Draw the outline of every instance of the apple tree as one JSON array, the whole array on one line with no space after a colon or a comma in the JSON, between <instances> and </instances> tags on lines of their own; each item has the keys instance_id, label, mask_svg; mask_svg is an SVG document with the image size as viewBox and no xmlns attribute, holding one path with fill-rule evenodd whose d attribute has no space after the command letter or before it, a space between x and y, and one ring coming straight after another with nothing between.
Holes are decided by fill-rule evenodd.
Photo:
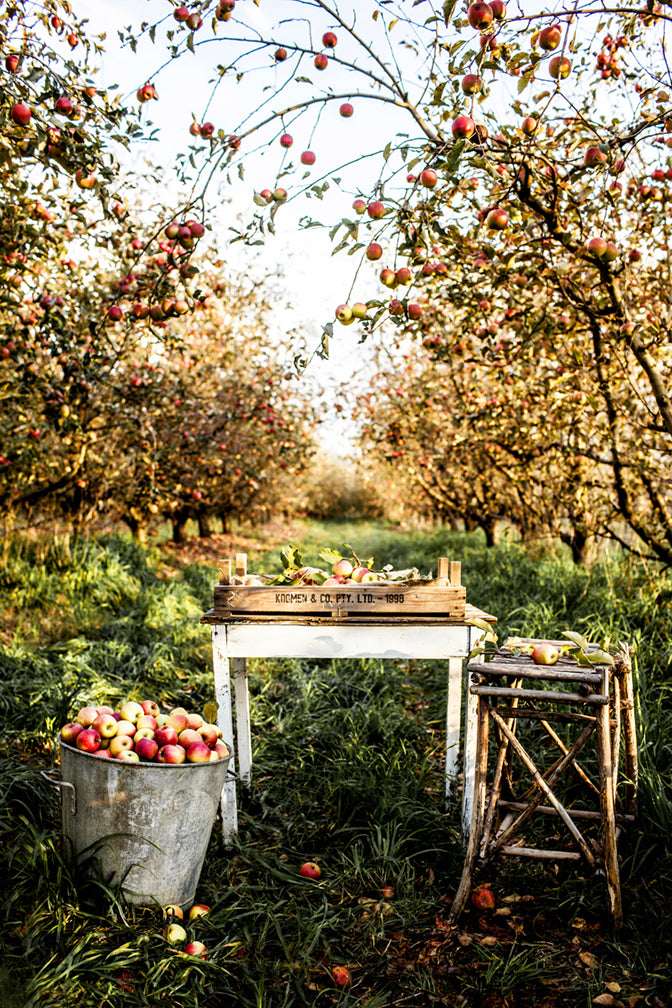
<instances>
[{"instance_id":1,"label":"apple tree","mask_svg":"<svg viewBox=\"0 0 672 1008\"><path fill-rule=\"evenodd\" d=\"M615 522L606 515L601 524L617 536L624 521L652 555L669 562L672 552L668 472L671 436L668 202L671 79L665 52L671 17L667 5L508 8L502 1L455 4L369 2L366 6L307 0L298 12L291 4L260 16L256 4L221 2L199 6L202 26L171 25L170 44L176 57L182 47L207 49L215 32L219 70L207 108L193 115L194 144L183 170L235 172L263 151L276 168L266 188L256 192L257 213L240 237L256 241L280 222L284 204L305 195L322 202L328 187L340 187L342 211L331 232L333 243L363 262L351 296L334 309L339 323L359 321L367 334L385 317L420 324L431 299L458 307L449 285L457 262L472 262L471 283L482 287L485 269L500 299L528 283L548 321L568 313L571 327L554 330L556 342L578 333L577 352L560 365L576 374L575 392L587 397L599 422L581 441L597 472L607 472ZM379 172L365 189L342 192L353 181L344 162L362 161L362 135L353 128L351 146L342 161L320 167L319 149L338 115L354 122L367 101L377 106L387 138L379 153ZM540 358L534 306L511 337L511 350ZM268 90L254 106L242 88L258 79L266 66ZM375 154L375 122L370 121L365 154ZM367 272L367 258L382 267L378 283ZM564 429L576 419L577 409L557 420ZM232 116L234 90L241 97L239 116ZM491 333L479 345L487 360Z\"/></svg>"}]
</instances>

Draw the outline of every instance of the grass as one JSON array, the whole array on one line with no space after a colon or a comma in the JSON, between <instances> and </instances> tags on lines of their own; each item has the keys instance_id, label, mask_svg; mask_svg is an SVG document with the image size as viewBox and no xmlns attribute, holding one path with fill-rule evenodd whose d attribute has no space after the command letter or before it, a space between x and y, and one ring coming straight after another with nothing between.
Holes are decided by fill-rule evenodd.
<instances>
[{"instance_id":1,"label":"grass","mask_svg":"<svg viewBox=\"0 0 672 1008\"><path fill-rule=\"evenodd\" d=\"M0 1003L11 1008L218 1008L229 1004L245 1008L344 1005L366 1008L444 1004L477 1008L575 1008L612 989L627 1008L666 1005L672 992L668 919L672 894L671 728L672 582L663 571L611 558L587 571L576 568L561 555L529 555L516 543L486 551L480 538L439 529L421 533L376 525L312 525L300 530L305 563L315 562L320 547L353 544L361 555L402 567L434 568L439 554L461 560L469 601L498 616L498 634L557 635L566 629L635 644L642 774L640 824L620 841L627 921L616 935L609 928L602 880L552 865L504 863L489 870L498 903L495 915L468 909L455 930L446 921L462 866L458 807L444 808L442 768L445 676L439 662L257 660L249 662L255 770L253 787L240 795L240 832L232 847L224 847L218 829L213 832L197 896L213 910L189 931L208 945L209 960L185 959L165 944L159 912L125 905L105 884L80 877L62 855L57 794L39 772L54 762L53 740L60 725L84 702L113 702L141 693L197 709L212 698L210 641L199 615L210 606L216 572L197 562L175 570L166 552L142 549L124 536L46 543L17 541L6 546L0 572L0 600L8 616L0 650L0 827L2 831ZM329 978L333 965L349 966L353 988L339 993ZM318 882L301 879L297 867L305 860L317 860L323 871ZM266 570L279 561L276 549L262 561Z\"/></svg>"}]
</instances>

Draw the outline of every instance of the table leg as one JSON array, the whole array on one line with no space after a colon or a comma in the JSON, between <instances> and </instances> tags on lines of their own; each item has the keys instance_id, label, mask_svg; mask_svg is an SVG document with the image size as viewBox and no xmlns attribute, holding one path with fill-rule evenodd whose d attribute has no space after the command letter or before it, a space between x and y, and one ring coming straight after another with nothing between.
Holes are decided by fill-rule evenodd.
<instances>
[{"instance_id":1,"label":"table leg","mask_svg":"<svg viewBox=\"0 0 672 1008\"><path fill-rule=\"evenodd\" d=\"M239 771L241 782L247 787L251 786L252 774L252 754L247 665L247 658L233 658L232 663L236 715L237 739L237 752L239 763Z\"/></svg>"},{"instance_id":2,"label":"table leg","mask_svg":"<svg viewBox=\"0 0 672 1008\"><path fill-rule=\"evenodd\" d=\"M463 758L463 788L462 811L462 837L464 845L468 843L472 829L472 815L474 803L474 787L476 772L477 750L479 697L470 693L470 684L469 673L467 673L466 692L466 705Z\"/></svg>"},{"instance_id":3,"label":"table leg","mask_svg":"<svg viewBox=\"0 0 672 1008\"><path fill-rule=\"evenodd\" d=\"M447 801L451 798L456 786L457 780L460 734L462 691L462 676L463 662L462 658L450 657L448 661L448 671L445 758L445 793Z\"/></svg>"},{"instance_id":4,"label":"table leg","mask_svg":"<svg viewBox=\"0 0 672 1008\"><path fill-rule=\"evenodd\" d=\"M215 690L215 701L217 705L217 722L222 731L224 742L234 747L234 751L229 765L235 772L235 747L233 732L230 672L230 666L226 642L226 628L213 624L212 630L214 684ZM222 833L225 844L231 841L238 831L236 780L229 780L223 785L221 797Z\"/></svg>"}]
</instances>

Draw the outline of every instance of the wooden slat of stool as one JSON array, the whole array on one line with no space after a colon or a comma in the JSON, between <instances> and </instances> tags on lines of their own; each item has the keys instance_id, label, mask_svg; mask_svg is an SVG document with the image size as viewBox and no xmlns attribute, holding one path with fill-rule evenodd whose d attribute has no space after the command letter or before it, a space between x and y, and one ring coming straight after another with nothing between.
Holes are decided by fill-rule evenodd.
<instances>
[{"instance_id":1,"label":"wooden slat of stool","mask_svg":"<svg viewBox=\"0 0 672 1008\"><path fill-rule=\"evenodd\" d=\"M490 712L493 719L508 738L513 748L532 776L536 784L544 793L553 807L556 808L561 818L574 838L584 856L590 865L594 868L595 862L594 855L580 831L562 804L556 797L548 784L517 738L507 727L505 722L493 708ZM581 737L587 739L592 732L592 728L586 728ZM570 761L566 756L566 763Z\"/></svg>"},{"instance_id":2,"label":"wooden slat of stool","mask_svg":"<svg viewBox=\"0 0 672 1008\"><path fill-rule=\"evenodd\" d=\"M615 784L613 771L609 708L599 708L597 715L597 734L600 771L600 806L602 814L602 826L604 834L604 857L611 911L615 928L622 924L622 903L617 850L617 841L615 815ZM609 690L609 668L604 668L604 689Z\"/></svg>"}]
</instances>

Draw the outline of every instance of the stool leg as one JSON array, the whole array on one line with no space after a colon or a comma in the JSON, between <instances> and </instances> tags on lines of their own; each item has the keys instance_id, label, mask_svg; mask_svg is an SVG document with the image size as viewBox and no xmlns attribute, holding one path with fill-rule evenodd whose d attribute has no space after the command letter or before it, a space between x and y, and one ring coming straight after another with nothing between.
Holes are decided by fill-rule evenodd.
<instances>
[{"instance_id":1,"label":"stool leg","mask_svg":"<svg viewBox=\"0 0 672 1008\"><path fill-rule=\"evenodd\" d=\"M478 718L476 748L476 760L474 772L473 803L470 830L461 879L448 919L450 923L455 923L466 903L472 886L472 878L482 831L487 774L489 717L488 701L486 697L478 697Z\"/></svg>"},{"instance_id":2,"label":"stool leg","mask_svg":"<svg viewBox=\"0 0 672 1008\"><path fill-rule=\"evenodd\" d=\"M614 795L614 788L609 705L605 704L598 709L597 718L598 752L600 776L600 804L604 849L604 857L611 913L614 927L619 927L622 922L622 906L620 880L618 861ZM603 693L608 696L610 671L606 666L603 675Z\"/></svg>"},{"instance_id":3,"label":"stool leg","mask_svg":"<svg viewBox=\"0 0 672 1008\"><path fill-rule=\"evenodd\" d=\"M632 668L629 655L623 655L616 659L615 674L618 678L620 685L621 704L624 745L624 766L626 778L624 807L626 812L632 814L636 814L638 783L638 767L635 708Z\"/></svg>"}]
</instances>

